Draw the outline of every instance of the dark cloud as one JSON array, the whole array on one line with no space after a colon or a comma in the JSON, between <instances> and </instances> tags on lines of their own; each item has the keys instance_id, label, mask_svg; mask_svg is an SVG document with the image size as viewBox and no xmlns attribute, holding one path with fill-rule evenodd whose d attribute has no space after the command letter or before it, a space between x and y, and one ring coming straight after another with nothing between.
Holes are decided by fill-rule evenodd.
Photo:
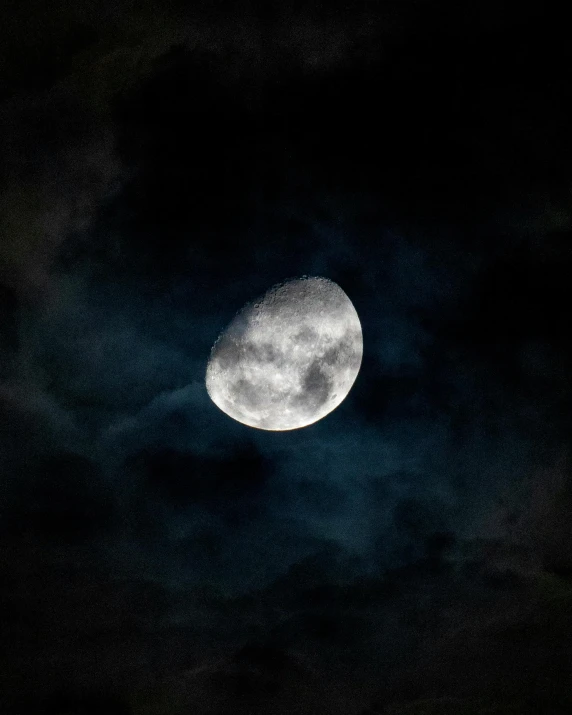
<instances>
[{"instance_id":1,"label":"dark cloud","mask_svg":"<svg viewBox=\"0 0 572 715\"><path fill-rule=\"evenodd\" d=\"M252 496L260 498L260 491L271 476L271 463L261 455L252 443L245 442L237 446L236 450L223 456L200 456L194 453L181 453L174 450L161 450L154 453L139 454L130 460L130 467L143 476L145 486L152 491L157 490L161 496L182 509L196 503L201 503L217 511L221 508L233 509L238 506L241 498Z\"/></svg>"},{"instance_id":2,"label":"dark cloud","mask_svg":"<svg viewBox=\"0 0 572 715\"><path fill-rule=\"evenodd\" d=\"M17 349L18 343L18 299L13 289L0 284L0 352L1 378L5 378L12 358Z\"/></svg>"},{"instance_id":3,"label":"dark cloud","mask_svg":"<svg viewBox=\"0 0 572 715\"><path fill-rule=\"evenodd\" d=\"M3 240L0 258L1 278L26 299L46 300L51 293L50 273L62 244L71 233L84 230L88 227L99 203L115 189L120 175L120 164L115 154L113 132L109 125L65 90L38 95L24 95L4 102L2 116L4 169L0 189Z\"/></svg>"},{"instance_id":4,"label":"dark cloud","mask_svg":"<svg viewBox=\"0 0 572 715\"><path fill-rule=\"evenodd\" d=\"M114 511L113 496L102 480L95 463L80 455L64 453L51 455L39 460L30 468L34 478L28 482L30 476L24 477L28 483L19 487L18 506L14 505L4 519L4 528L13 533L28 534L36 541L77 543L96 538L109 531L113 525Z\"/></svg>"},{"instance_id":5,"label":"dark cloud","mask_svg":"<svg viewBox=\"0 0 572 715\"><path fill-rule=\"evenodd\" d=\"M112 715L128 715L132 712L128 703L120 697L109 694L93 692L89 693L79 693L75 695L68 692L64 693L51 695L40 705L41 711L47 715L65 715L73 713L76 715L95 715L104 711Z\"/></svg>"}]
</instances>

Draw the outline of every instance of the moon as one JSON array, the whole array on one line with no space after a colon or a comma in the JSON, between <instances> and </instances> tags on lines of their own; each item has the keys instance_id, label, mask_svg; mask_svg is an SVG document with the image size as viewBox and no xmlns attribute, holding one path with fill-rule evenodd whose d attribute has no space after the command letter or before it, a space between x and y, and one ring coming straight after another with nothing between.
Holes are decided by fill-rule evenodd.
<instances>
[{"instance_id":1,"label":"moon","mask_svg":"<svg viewBox=\"0 0 572 715\"><path fill-rule=\"evenodd\" d=\"M287 431L307 426L318 421L338 407L348 394L359 372L363 353L363 339L360 321L354 306L344 291L328 278L304 276L275 285L259 298L243 307L220 335L212 348L206 371L206 387L211 400L228 416L248 426L269 431Z\"/></svg>"}]
</instances>

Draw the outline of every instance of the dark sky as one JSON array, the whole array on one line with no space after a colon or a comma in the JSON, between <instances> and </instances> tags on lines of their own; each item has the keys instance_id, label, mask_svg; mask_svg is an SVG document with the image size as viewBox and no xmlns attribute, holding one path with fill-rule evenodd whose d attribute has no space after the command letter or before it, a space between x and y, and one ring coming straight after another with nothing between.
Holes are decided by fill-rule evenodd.
<instances>
[{"instance_id":1,"label":"dark sky","mask_svg":"<svg viewBox=\"0 0 572 715\"><path fill-rule=\"evenodd\" d=\"M0 15L0 713L8 715L370 715L557 714L572 711L572 535L570 286L572 222L571 52L567 25L538 4L466 3L414 0L336 4L262 2L55 2L5 0ZM364 334L364 359L354 387L340 407L315 425L285 433L253 430L227 417L209 400L203 381L211 345L239 308L279 281L301 275L322 275L341 285L359 312Z\"/></svg>"}]
</instances>

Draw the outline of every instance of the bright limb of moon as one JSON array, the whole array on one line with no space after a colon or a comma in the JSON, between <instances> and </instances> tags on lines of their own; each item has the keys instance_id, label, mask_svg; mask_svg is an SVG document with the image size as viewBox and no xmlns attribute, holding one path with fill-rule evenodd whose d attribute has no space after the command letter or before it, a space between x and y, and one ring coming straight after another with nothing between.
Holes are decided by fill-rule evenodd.
<instances>
[{"instance_id":1,"label":"bright limb of moon","mask_svg":"<svg viewBox=\"0 0 572 715\"><path fill-rule=\"evenodd\" d=\"M274 431L298 429L318 421L338 407L348 394L360 369L363 351L362 329L356 310L345 292L334 281L321 277L301 277L271 287L260 299L246 305L223 331L213 346L206 372L206 388L211 399L221 410L234 419L251 427Z\"/></svg>"}]
</instances>

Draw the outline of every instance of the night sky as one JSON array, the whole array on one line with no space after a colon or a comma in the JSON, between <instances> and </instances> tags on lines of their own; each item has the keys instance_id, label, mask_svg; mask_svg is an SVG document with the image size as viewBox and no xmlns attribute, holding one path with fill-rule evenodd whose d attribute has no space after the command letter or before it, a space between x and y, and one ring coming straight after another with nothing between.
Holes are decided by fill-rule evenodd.
<instances>
[{"instance_id":1,"label":"night sky","mask_svg":"<svg viewBox=\"0 0 572 715\"><path fill-rule=\"evenodd\" d=\"M572 52L568 25L538 4L402 0L315 3L124 0L4 0L0 12L0 707L2 715L554 715L572 713L572 349L569 301L572 265ZM364 340L363 366L345 402L310 427L282 433L252 429L227 417L207 396L204 374L213 342L241 307L279 281L304 275L327 276L347 293L361 318Z\"/></svg>"}]
</instances>

